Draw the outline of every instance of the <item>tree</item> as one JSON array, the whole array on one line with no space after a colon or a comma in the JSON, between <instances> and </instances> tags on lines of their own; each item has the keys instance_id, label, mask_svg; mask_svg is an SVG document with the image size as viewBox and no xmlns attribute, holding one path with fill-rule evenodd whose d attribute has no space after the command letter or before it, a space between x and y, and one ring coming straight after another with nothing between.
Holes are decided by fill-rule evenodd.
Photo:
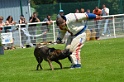
<instances>
[{"instance_id":1,"label":"tree","mask_svg":"<svg viewBox=\"0 0 124 82\"><path fill-rule=\"evenodd\" d=\"M60 3L61 1L61 3L74 2L83 2L94 1L98 1L96 0L31 0L31 5L35 5L44 4L49 4Z\"/></svg>"}]
</instances>

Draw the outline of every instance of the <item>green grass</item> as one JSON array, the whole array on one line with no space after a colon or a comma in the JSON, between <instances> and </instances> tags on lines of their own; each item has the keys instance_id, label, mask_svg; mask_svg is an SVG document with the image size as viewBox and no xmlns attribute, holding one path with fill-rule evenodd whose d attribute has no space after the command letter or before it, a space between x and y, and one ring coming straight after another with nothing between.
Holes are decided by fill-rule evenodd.
<instances>
[{"instance_id":1,"label":"green grass","mask_svg":"<svg viewBox=\"0 0 124 82\"><path fill-rule=\"evenodd\" d=\"M116 38L118 39L113 39L96 41L92 41L86 42L81 52L82 63L83 67L80 69L69 69L70 63L68 60L68 59L61 60L61 62L63 65L64 69L61 70L59 66L59 65L54 62L53 61L53 65L55 69L54 71L51 71L49 66L47 62L45 61L43 61L42 65L44 70L35 71L37 63L35 59L33 54L34 48L21 49L11 50L6 50L4 55L0 55L0 82L70 82L68 81L73 82L123 82L124 80L124 38ZM64 45L58 44L60 45L53 45L55 48L64 49Z\"/></svg>"}]
</instances>

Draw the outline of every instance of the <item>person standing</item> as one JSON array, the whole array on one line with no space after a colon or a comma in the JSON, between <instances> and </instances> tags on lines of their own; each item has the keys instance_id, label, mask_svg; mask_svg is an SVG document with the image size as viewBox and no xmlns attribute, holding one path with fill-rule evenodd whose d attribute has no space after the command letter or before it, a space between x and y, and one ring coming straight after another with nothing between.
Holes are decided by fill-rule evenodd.
<instances>
[{"instance_id":1,"label":"person standing","mask_svg":"<svg viewBox=\"0 0 124 82\"><path fill-rule=\"evenodd\" d=\"M38 15L36 12L33 12L33 14L29 19L30 24L31 23L40 22L40 18L39 20ZM32 35L36 35L36 25L38 24L33 24L29 25L29 28L28 29L30 34ZM36 42L36 37L32 38L31 36L32 41L31 41L34 45Z\"/></svg>"},{"instance_id":2,"label":"person standing","mask_svg":"<svg viewBox=\"0 0 124 82\"><path fill-rule=\"evenodd\" d=\"M4 21L3 23L3 18L4 17L0 16L0 34L3 29L5 25Z\"/></svg>"},{"instance_id":3,"label":"person standing","mask_svg":"<svg viewBox=\"0 0 124 82\"><path fill-rule=\"evenodd\" d=\"M100 36L100 28L101 20L97 18L96 20L95 18L95 24L96 24L95 28L96 34L96 40L99 40ZM101 16L102 10L100 9L96 6L94 10L93 9L93 13L99 16Z\"/></svg>"},{"instance_id":4,"label":"person standing","mask_svg":"<svg viewBox=\"0 0 124 82\"><path fill-rule=\"evenodd\" d=\"M83 8L81 8L81 13L85 13L85 9Z\"/></svg>"},{"instance_id":5,"label":"person standing","mask_svg":"<svg viewBox=\"0 0 124 82\"><path fill-rule=\"evenodd\" d=\"M27 23L24 17L24 15L20 15L19 25L20 24L26 24Z\"/></svg>"},{"instance_id":6,"label":"person standing","mask_svg":"<svg viewBox=\"0 0 124 82\"><path fill-rule=\"evenodd\" d=\"M64 14L64 10L59 10L59 14L58 14L56 19L59 19L60 18L64 19L66 21L66 18ZM56 43L60 44L60 43L63 43L61 38L60 38L60 31L61 31L61 33L63 32L63 33L66 33L64 31L61 31L60 29L58 29L58 36L56 41ZM66 35L68 34L68 31ZM59 27L58 27L59 28Z\"/></svg>"},{"instance_id":7,"label":"person standing","mask_svg":"<svg viewBox=\"0 0 124 82\"><path fill-rule=\"evenodd\" d=\"M26 38L27 38L23 31L21 30L21 46L23 48L25 48L24 45L26 42ZM20 15L19 24L27 24L27 22L24 17L24 15ZM21 29L23 28L26 28L26 25L21 25Z\"/></svg>"},{"instance_id":8,"label":"person standing","mask_svg":"<svg viewBox=\"0 0 124 82\"><path fill-rule=\"evenodd\" d=\"M47 38L47 32L49 31L49 27L47 27L53 23L53 22L50 15L46 15L48 16L45 18L44 18L43 22L46 22L41 25L44 26L40 29L42 29L42 32L46 32L43 36L43 42L46 42Z\"/></svg>"},{"instance_id":9,"label":"person standing","mask_svg":"<svg viewBox=\"0 0 124 82\"><path fill-rule=\"evenodd\" d=\"M40 22L40 18L39 20L38 15L36 12L33 12L33 14L30 18L29 21L30 23L35 22Z\"/></svg>"},{"instance_id":10,"label":"person standing","mask_svg":"<svg viewBox=\"0 0 124 82\"><path fill-rule=\"evenodd\" d=\"M83 26L81 21L87 19L85 20L89 19L93 19L98 18L100 17L92 13L70 13L66 15L65 16L67 20L66 21L61 18L58 18L56 21L57 26L61 29L59 30L63 30L66 33L67 30L70 34L70 36L68 38L66 45L67 47L70 46L69 48L72 53L70 56L71 57L71 61L72 63L71 68L81 68L81 60L80 53L82 46L83 46L86 39L86 35L85 31L87 27L86 24L84 25ZM62 39L64 35L63 32L60 37Z\"/></svg>"},{"instance_id":11,"label":"person standing","mask_svg":"<svg viewBox=\"0 0 124 82\"><path fill-rule=\"evenodd\" d=\"M90 13L90 9L87 9L86 13Z\"/></svg>"},{"instance_id":12,"label":"person standing","mask_svg":"<svg viewBox=\"0 0 124 82\"><path fill-rule=\"evenodd\" d=\"M17 24L15 23L17 22L13 21L13 17L12 16L8 16L5 23L7 26L11 26Z\"/></svg>"},{"instance_id":13,"label":"person standing","mask_svg":"<svg viewBox=\"0 0 124 82\"><path fill-rule=\"evenodd\" d=\"M102 34L104 37L105 33L106 35L108 30L108 35L106 36L112 36L110 34L110 30L108 26L109 20L108 18L105 18L104 30ZM109 14L109 8L105 7L107 6L103 4L102 15L103 16L108 16Z\"/></svg>"},{"instance_id":14,"label":"person standing","mask_svg":"<svg viewBox=\"0 0 124 82\"><path fill-rule=\"evenodd\" d=\"M75 13L79 13L79 9L75 9Z\"/></svg>"},{"instance_id":15,"label":"person standing","mask_svg":"<svg viewBox=\"0 0 124 82\"><path fill-rule=\"evenodd\" d=\"M6 20L5 25L8 26L4 28L5 30L5 32L13 32L15 28L15 26L13 26L17 23L14 21L13 22L13 17L12 16L8 16ZM10 47L7 48L14 49L15 49L14 44L14 38L12 38L12 43L6 45Z\"/></svg>"}]
</instances>

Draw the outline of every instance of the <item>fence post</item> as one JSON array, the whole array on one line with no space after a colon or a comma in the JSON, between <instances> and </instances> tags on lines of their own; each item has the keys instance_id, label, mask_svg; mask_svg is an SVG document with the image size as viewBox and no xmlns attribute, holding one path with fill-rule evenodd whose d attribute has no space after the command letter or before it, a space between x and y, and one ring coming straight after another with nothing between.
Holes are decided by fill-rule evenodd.
<instances>
[{"instance_id":1,"label":"fence post","mask_svg":"<svg viewBox=\"0 0 124 82\"><path fill-rule=\"evenodd\" d=\"M54 43L56 41L55 30L55 24L54 23L56 22L53 22L53 31Z\"/></svg>"},{"instance_id":2,"label":"fence post","mask_svg":"<svg viewBox=\"0 0 124 82\"><path fill-rule=\"evenodd\" d=\"M123 2L124 1L120 0L120 12L122 15L123 11Z\"/></svg>"},{"instance_id":3,"label":"fence post","mask_svg":"<svg viewBox=\"0 0 124 82\"><path fill-rule=\"evenodd\" d=\"M114 36L116 39L115 27L115 20L114 16L112 16L113 22L113 28Z\"/></svg>"},{"instance_id":4,"label":"fence post","mask_svg":"<svg viewBox=\"0 0 124 82\"><path fill-rule=\"evenodd\" d=\"M30 0L28 0L28 5L29 17L31 17L31 9L30 4Z\"/></svg>"},{"instance_id":5,"label":"fence post","mask_svg":"<svg viewBox=\"0 0 124 82\"><path fill-rule=\"evenodd\" d=\"M22 47L22 43L21 36L21 25L19 23L19 29L18 27L19 34L20 46L21 47Z\"/></svg>"},{"instance_id":6,"label":"fence post","mask_svg":"<svg viewBox=\"0 0 124 82\"><path fill-rule=\"evenodd\" d=\"M61 7L61 3L59 3L60 11L62 8Z\"/></svg>"},{"instance_id":7,"label":"fence post","mask_svg":"<svg viewBox=\"0 0 124 82\"><path fill-rule=\"evenodd\" d=\"M100 7L100 0L98 0L98 7Z\"/></svg>"}]
</instances>

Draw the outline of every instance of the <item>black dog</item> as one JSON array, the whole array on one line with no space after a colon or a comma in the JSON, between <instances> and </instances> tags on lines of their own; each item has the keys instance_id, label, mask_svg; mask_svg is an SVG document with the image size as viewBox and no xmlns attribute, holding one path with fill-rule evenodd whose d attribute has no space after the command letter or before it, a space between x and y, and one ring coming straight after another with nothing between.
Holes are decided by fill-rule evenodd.
<instances>
[{"instance_id":1,"label":"black dog","mask_svg":"<svg viewBox=\"0 0 124 82\"><path fill-rule=\"evenodd\" d=\"M48 61L49 64L51 69L54 70L53 66L52 65L52 61L54 61L59 64L61 69L62 69L62 65L59 61L59 60L69 57L71 55L71 51L70 53L69 49L62 50L53 48L50 48L46 46L42 46L39 44L38 44L35 49L34 51L34 55L38 63L36 70L38 70L39 66L41 70L42 68L41 64L44 58L45 61Z\"/></svg>"}]
</instances>

